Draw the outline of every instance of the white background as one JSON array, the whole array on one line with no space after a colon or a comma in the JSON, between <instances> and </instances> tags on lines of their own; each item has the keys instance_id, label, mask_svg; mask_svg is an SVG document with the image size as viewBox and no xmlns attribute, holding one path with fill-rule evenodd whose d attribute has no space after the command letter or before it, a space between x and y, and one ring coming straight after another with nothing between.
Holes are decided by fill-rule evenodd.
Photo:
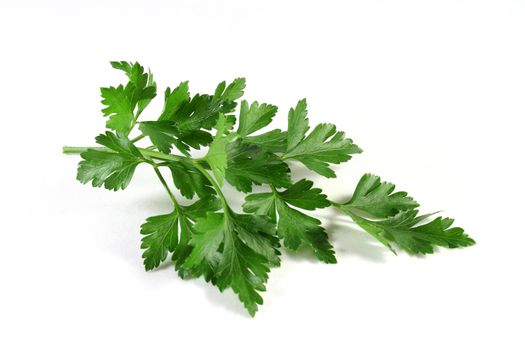
<instances>
[{"instance_id":1,"label":"white background","mask_svg":"<svg viewBox=\"0 0 525 350\"><path fill-rule=\"evenodd\" d=\"M425 349L523 349L524 305L523 152L525 77L525 2L521 1L251 1L0 1L1 118L0 226L0 349L204 349L208 348ZM181 281L169 265L148 274L142 268L139 228L146 217L169 211L169 202L150 168L140 168L128 190L115 193L75 182L77 157L61 155L61 145L91 145L104 126L98 87L124 82L122 73L110 69L109 60L137 60L153 70L161 91L188 78L193 92L211 92L219 80L247 77L246 98L279 105L278 123L284 125L286 112L299 98L308 97L311 123L334 122L366 151L338 168L338 179L326 180L301 170L295 177L310 176L333 200L347 199L362 173L374 172L412 194L429 212L442 209L479 242L476 246L421 258L391 254L331 209L319 212L337 251L339 265L317 263L307 255L284 255L282 268L273 270L260 312L251 320L231 291L222 294L201 280ZM159 97L144 114L144 118L155 118L163 106ZM237 207L243 198L228 190L232 202Z\"/></svg>"}]
</instances>

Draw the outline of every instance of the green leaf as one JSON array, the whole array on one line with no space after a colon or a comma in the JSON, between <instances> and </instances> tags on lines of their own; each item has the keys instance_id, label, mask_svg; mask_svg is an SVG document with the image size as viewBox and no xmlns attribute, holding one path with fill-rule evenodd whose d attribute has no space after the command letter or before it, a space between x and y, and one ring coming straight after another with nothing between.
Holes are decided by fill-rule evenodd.
<instances>
[{"instance_id":1,"label":"green leaf","mask_svg":"<svg viewBox=\"0 0 525 350\"><path fill-rule=\"evenodd\" d=\"M216 125L220 113L230 112L236 105L234 100L242 96L244 86L244 79L237 79L227 87L225 82L220 83L213 96L205 94L197 94L190 99L188 89L188 82L183 82L174 90L167 89L165 95L165 107L158 121L142 123L141 129L162 152L169 153L173 144L184 154L189 155L190 148L199 149L210 144L213 140L212 136L205 130L209 130ZM225 116L225 131L229 130L235 122L235 116Z\"/></svg>"},{"instance_id":2,"label":"green leaf","mask_svg":"<svg viewBox=\"0 0 525 350\"><path fill-rule=\"evenodd\" d=\"M177 113L182 106L189 101L189 89L188 80L179 84L179 86L172 91L168 88L166 89L165 94L165 99L164 108L158 120L174 120Z\"/></svg>"},{"instance_id":3,"label":"green leaf","mask_svg":"<svg viewBox=\"0 0 525 350\"><path fill-rule=\"evenodd\" d=\"M348 215L352 220L354 222L362 228L368 233L375 238L393 253L397 255L397 253L391 245L389 240L382 235L383 230L379 227L370 222L366 219L353 213L351 209L347 207L341 205L337 205L340 210L344 213Z\"/></svg>"},{"instance_id":4,"label":"green leaf","mask_svg":"<svg viewBox=\"0 0 525 350\"><path fill-rule=\"evenodd\" d=\"M191 246L193 247L191 253L186 260L183 267L189 269L196 267L204 262L208 262L212 267L220 258L221 252L219 252L219 248L224 239L224 232L225 228L224 219L224 214L220 213L211 213L197 220L194 226L194 229L196 233L190 240Z\"/></svg>"},{"instance_id":5,"label":"green leaf","mask_svg":"<svg viewBox=\"0 0 525 350\"><path fill-rule=\"evenodd\" d=\"M173 120L178 129L183 133L190 132L203 128L209 130L214 126L221 108L221 101L213 101L212 96L204 94L197 94L190 99L182 102L180 106L170 119Z\"/></svg>"},{"instance_id":6,"label":"green leaf","mask_svg":"<svg viewBox=\"0 0 525 350\"><path fill-rule=\"evenodd\" d=\"M173 181L175 185L179 190L183 196L189 199L193 198L196 194L201 198L216 194L209 180L189 161L182 160L180 161L171 161L166 164L169 168L172 174Z\"/></svg>"},{"instance_id":7,"label":"green leaf","mask_svg":"<svg viewBox=\"0 0 525 350\"><path fill-rule=\"evenodd\" d=\"M288 122L287 145L287 150L291 150L296 147L299 143L304 137L309 128L308 120L307 115L307 106L306 99L301 99L303 100L298 101L297 105L295 109L291 108L288 115Z\"/></svg>"},{"instance_id":8,"label":"green leaf","mask_svg":"<svg viewBox=\"0 0 525 350\"><path fill-rule=\"evenodd\" d=\"M360 153L361 149L350 139L345 137L344 132L337 132L334 124L318 124L310 134L303 139L293 148L289 147L283 158L286 159L294 159L301 162L310 169L326 177L332 178L336 177L335 172L329 168L329 163L333 164L337 164L350 160L352 154Z\"/></svg>"},{"instance_id":9,"label":"green leaf","mask_svg":"<svg viewBox=\"0 0 525 350\"><path fill-rule=\"evenodd\" d=\"M279 240L275 233L276 231L274 222L270 221L268 217L261 215L253 215L235 214L236 231L240 239L250 248L255 252L265 257L271 266L280 266L280 253L278 249L279 245ZM253 234L255 230L257 234Z\"/></svg>"},{"instance_id":10,"label":"green leaf","mask_svg":"<svg viewBox=\"0 0 525 350\"><path fill-rule=\"evenodd\" d=\"M289 167L273 153L267 152L258 146L244 143L238 139L226 145L227 153L227 165L225 175L228 182L242 192L250 192L252 189L252 185L270 184L279 187L286 187L291 184Z\"/></svg>"},{"instance_id":11,"label":"green leaf","mask_svg":"<svg viewBox=\"0 0 525 350\"><path fill-rule=\"evenodd\" d=\"M253 136L247 136L242 139L248 143L256 145L262 148L263 150L274 153L281 153L285 152L286 148L287 137L287 133L282 131L278 129L275 129L268 132L259 135Z\"/></svg>"},{"instance_id":12,"label":"green leaf","mask_svg":"<svg viewBox=\"0 0 525 350\"><path fill-rule=\"evenodd\" d=\"M121 70L125 72L129 79L129 81L125 88L129 95L134 110L135 105L138 107L137 112L139 114L145 109L150 102L156 95L156 84L150 71L146 73L144 67L137 62L133 63L129 62L121 61L119 62L110 62L113 68Z\"/></svg>"},{"instance_id":13,"label":"green leaf","mask_svg":"<svg viewBox=\"0 0 525 350\"><path fill-rule=\"evenodd\" d=\"M212 273L211 266L201 265L199 269L187 269L183 266L186 259L192 251L192 247L189 243L195 232L194 226L197 219L207 215L207 213L217 211L220 207L220 202L216 197L212 196L204 197L188 206L180 206L182 210L183 215L180 216L179 224L180 228L179 240L178 244L173 253L172 258L176 269L181 277L197 277L203 275L207 281L212 277Z\"/></svg>"},{"instance_id":14,"label":"green leaf","mask_svg":"<svg viewBox=\"0 0 525 350\"><path fill-rule=\"evenodd\" d=\"M209 212L213 212L219 210L221 206L220 202L214 194L204 197L204 196L190 205L186 206L180 206L183 208L185 216L190 219L194 221L200 217L204 217Z\"/></svg>"},{"instance_id":15,"label":"green leaf","mask_svg":"<svg viewBox=\"0 0 525 350\"><path fill-rule=\"evenodd\" d=\"M129 140L126 136L119 134L116 135L108 131L106 134L99 135L96 139L97 143L107 147L109 151L89 149L81 153L82 160L79 164L77 174L77 179L82 183L86 183L91 181L94 187L101 187L103 184L106 189L114 190L125 189L130 181L138 164L145 161L140 152Z\"/></svg>"},{"instance_id":16,"label":"green leaf","mask_svg":"<svg viewBox=\"0 0 525 350\"><path fill-rule=\"evenodd\" d=\"M395 253L390 243L394 242L401 248L411 253L418 254L426 254L433 253L436 245L452 248L471 245L475 243L471 238L467 236L461 228L452 228L453 219L438 217L430 223L423 225L418 225L424 220L428 218L433 214L418 216L418 211L413 209L420 205L404 192L394 192L396 186L387 182L381 182L380 177L370 174L364 174L360 180L352 197L348 202L341 204L335 204L338 208L351 217L353 221ZM371 215L377 219L364 218L360 212Z\"/></svg>"},{"instance_id":17,"label":"green leaf","mask_svg":"<svg viewBox=\"0 0 525 350\"><path fill-rule=\"evenodd\" d=\"M243 206L243 210L247 213L257 214L269 217L273 222L276 222L276 210L274 194L272 193L257 193L255 194L251 194L246 197Z\"/></svg>"},{"instance_id":18,"label":"green leaf","mask_svg":"<svg viewBox=\"0 0 525 350\"><path fill-rule=\"evenodd\" d=\"M173 120L181 135L190 134L202 128L208 130L215 126L220 113L229 113L235 108L236 104L234 101L242 96L245 85L243 78L239 78L226 87L225 82L220 83L213 96L205 94L198 94L189 99L183 99L174 112L165 117L166 119ZM181 90L188 89L184 85Z\"/></svg>"},{"instance_id":19,"label":"green leaf","mask_svg":"<svg viewBox=\"0 0 525 350\"><path fill-rule=\"evenodd\" d=\"M434 253L434 247L439 246L450 248L466 247L475 244L474 240L464 233L464 229L457 227L452 227L454 219L438 217L425 224L419 224L431 215L418 216L418 210L406 210L400 212L393 216L383 220L377 221L361 218L355 222L368 232L381 236L387 240L395 243L401 248L413 254L429 254Z\"/></svg>"},{"instance_id":20,"label":"green leaf","mask_svg":"<svg viewBox=\"0 0 525 350\"><path fill-rule=\"evenodd\" d=\"M219 207L218 201L214 196L209 196L198 201L188 206L181 206L176 210L168 214L150 217L146 221L141 227L141 233L143 236L141 246L144 250L143 257L146 270L151 270L159 266L167 257L168 253L173 253L172 259L174 262L177 270L183 275L187 275L190 273L182 268L184 261L191 252L191 248L189 242L194 233L193 228L194 223L197 218L205 216L209 212L216 211Z\"/></svg>"},{"instance_id":21,"label":"green leaf","mask_svg":"<svg viewBox=\"0 0 525 350\"><path fill-rule=\"evenodd\" d=\"M229 287L235 292L252 317L258 310L258 305L262 305L263 300L259 293L266 290L265 284L268 279L268 275L270 268L270 264L263 256L256 253L240 240L238 236L234 235L232 231L225 231L222 257L217 269L217 286L221 291Z\"/></svg>"},{"instance_id":22,"label":"green leaf","mask_svg":"<svg viewBox=\"0 0 525 350\"><path fill-rule=\"evenodd\" d=\"M122 85L115 87L105 87L101 88L102 102L106 107L102 109L103 115L110 118L106 124L107 127L116 131L128 134L132 127L135 117L139 115L149 103L156 95L156 84L151 73L145 73L143 67L138 63L131 64L130 62L110 62L114 68L124 71L129 79L125 87Z\"/></svg>"},{"instance_id":23,"label":"green leaf","mask_svg":"<svg viewBox=\"0 0 525 350\"><path fill-rule=\"evenodd\" d=\"M110 149L121 154L137 157L136 158L144 159L140 152L129 139L128 137L119 133L114 133L107 131L107 132L96 137L95 139L97 143Z\"/></svg>"},{"instance_id":24,"label":"green leaf","mask_svg":"<svg viewBox=\"0 0 525 350\"><path fill-rule=\"evenodd\" d=\"M113 68L118 69L123 71L128 75L130 74L132 66L132 63L125 61L111 61L110 63Z\"/></svg>"},{"instance_id":25,"label":"green leaf","mask_svg":"<svg viewBox=\"0 0 525 350\"><path fill-rule=\"evenodd\" d=\"M151 141L161 152L169 154L173 144L185 155L189 155L190 146L196 149L200 149L201 145L206 145L212 142L213 139L209 133L203 130L181 131L173 121L167 120L161 120L157 121L153 121L141 122L139 128L143 134L149 137Z\"/></svg>"},{"instance_id":26,"label":"green leaf","mask_svg":"<svg viewBox=\"0 0 525 350\"><path fill-rule=\"evenodd\" d=\"M211 143L205 158L206 161L210 166L218 183L222 185L225 178L228 159L226 147L230 141L235 137L234 133L224 135L228 127L228 120L224 114L220 113L216 127L217 131L212 143Z\"/></svg>"},{"instance_id":27,"label":"green leaf","mask_svg":"<svg viewBox=\"0 0 525 350\"><path fill-rule=\"evenodd\" d=\"M418 203L408 196L406 192L394 192L395 188L394 184L386 182L381 182L380 177L370 174L364 174L360 180L351 199L342 205L349 208L355 208L379 218L385 218L397 214L398 212L419 207Z\"/></svg>"},{"instance_id":28,"label":"green leaf","mask_svg":"<svg viewBox=\"0 0 525 350\"><path fill-rule=\"evenodd\" d=\"M284 200L284 201L296 207L308 210L313 210L319 208L329 207L331 204L326 195L322 194L322 190L317 188L313 188L313 181L302 179L278 195Z\"/></svg>"},{"instance_id":29,"label":"green leaf","mask_svg":"<svg viewBox=\"0 0 525 350\"><path fill-rule=\"evenodd\" d=\"M301 162L310 169L326 177L332 178L336 177L335 172L329 168L329 164L338 164L347 161L351 159L351 155L362 152L360 148L350 139L345 137L344 132L337 131L335 125L331 124L318 124L311 133L305 137L306 133L309 128L308 123L306 104L306 100L299 100L296 108L290 110L288 118L288 134L287 149L282 159L294 159Z\"/></svg>"},{"instance_id":30,"label":"green leaf","mask_svg":"<svg viewBox=\"0 0 525 350\"><path fill-rule=\"evenodd\" d=\"M143 235L141 247L144 251L143 256L145 268L148 271L159 266L161 262L167 258L167 253L175 251L178 241L178 216L177 212L173 212L168 214L150 217L146 221L141 227L141 234Z\"/></svg>"},{"instance_id":31,"label":"green leaf","mask_svg":"<svg viewBox=\"0 0 525 350\"><path fill-rule=\"evenodd\" d=\"M326 263L337 263L333 248L329 242L328 237L323 227L320 226L321 222L294 209L289 207L283 200L277 200L276 203L277 212L279 217L277 231L280 237L283 238L284 246L292 250L297 250L303 244L312 249L316 257L320 260Z\"/></svg>"},{"instance_id":32,"label":"green leaf","mask_svg":"<svg viewBox=\"0 0 525 350\"><path fill-rule=\"evenodd\" d=\"M156 97L156 92L157 86L155 81L154 81L152 73L148 72L146 75L147 79L144 87L140 91L136 93L137 107L137 116L141 114L144 109L148 106L154 97Z\"/></svg>"},{"instance_id":33,"label":"green leaf","mask_svg":"<svg viewBox=\"0 0 525 350\"><path fill-rule=\"evenodd\" d=\"M283 239L285 247L295 251L303 244L310 248L320 260L329 263L335 263L336 261L333 249L328 240L328 237L324 229L320 226L321 222L316 219L291 208L288 204L300 208L310 210L327 207L331 205L324 194L322 194L320 189L313 188L313 182L303 179L289 187L287 190L280 192L275 190L271 193L260 193L248 195L243 206L244 212L268 216L275 222L278 213L277 228L277 234Z\"/></svg>"},{"instance_id":34,"label":"green leaf","mask_svg":"<svg viewBox=\"0 0 525 350\"><path fill-rule=\"evenodd\" d=\"M217 104L220 104L220 112L226 114L230 113L234 111L237 104L235 101L243 96L245 86L246 86L244 78L237 78L227 86L225 81L219 83L214 93L212 101Z\"/></svg>"},{"instance_id":35,"label":"green leaf","mask_svg":"<svg viewBox=\"0 0 525 350\"><path fill-rule=\"evenodd\" d=\"M250 106L247 101L243 100L241 103L240 111L239 120L238 134L242 137L248 136L254 132L261 129L270 124L273 118L277 112L277 107L273 105L263 103L260 106L258 102L253 102Z\"/></svg>"},{"instance_id":36,"label":"green leaf","mask_svg":"<svg viewBox=\"0 0 525 350\"><path fill-rule=\"evenodd\" d=\"M196 95L190 99L186 99L187 87L183 82L167 99L165 109L158 121L163 125L170 125L170 134L177 137L170 140L181 152L187 154L190 148L200 149L201 146L205 146L211 143L213 139L211 135L205 130L209 130L215 125L221 106L221 101L217 102L212 101L212 96L206 95Z\"/></svg>"},{"instance_id":37,"label":"green leaf","mask_svg":"<svg viewBox=\"0 0 525 350\"><path fill-rule=\"evenodd\" d=\"M218 94L217 91L220 89L216 89L215 96L221 96L221 99L225 101L234 101L238 99L243 96L246 85L245 78L236 78L233 82L228 85L222 94Z\"/></svg>"},{"instance_id":38,"label":"green leaf","mask_svg":"<svg viewBox=\"0 0 525 350\"><path fill-rule=\"evenodd\" d=\"M128 91L127 92L121 84L117 87L101 88L102 102L106 106L102 111L104 116L109 117L109 119L106 123L106 127L122 133L127 133L130 131L133 120L134 119L133 108Z\"/></svg>"},{"instance_id":39,"label":"green leaf","mask_svg":"<svg viewBox=\"0 0 525 350\"><path fill-rule=\"evenodd\" d=\"M175 137L178 133L177 129L174 125L172 121L165 120L163 121L152 121L142 122L139 124L139 128L143 134L149 137L152 143L156 146L158 150L164 153L169 154L171 151L173 145L180 141Z\"/></svg>"},{"instance_id":40,"label":"green leaf","mask_svg":"<svg viewBox=\"0 0 525 350\"><path fill-rule=\"evenodd\" d=\"M279 260L277 255L278 241L274 236L273 225L265 221L264 217L249 215L240 215L229 212L225 213L210 213L204 218L199 218L194 226L196 233L191 240L193 248L184 265L187 269L198 268L203 264L213 268L213 281L221 291L229 287L235 292L252 317L263 302L259 292L264 291L270 267L274 264L269 260L268 255L271 250L271 259Z\"/></svg>"}]
</instances>

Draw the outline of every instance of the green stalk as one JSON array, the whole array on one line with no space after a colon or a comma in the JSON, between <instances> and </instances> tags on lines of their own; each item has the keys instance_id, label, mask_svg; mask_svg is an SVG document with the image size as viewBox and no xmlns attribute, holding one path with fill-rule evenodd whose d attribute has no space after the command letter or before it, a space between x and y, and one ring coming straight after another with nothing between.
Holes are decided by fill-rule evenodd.
<instances>
[{"instance_id":1,"label":"green stalk","mask_svg":"<svg viewBox=\"0 0 525 350\"><path fill-rule=\"evenodd\" d=\"M175 211L179 214L180 214L180 207L173 193L169 187L163 176L158 168L158 164L154 162L151 158L145 155L144 156L144 157L147 161L153 168L158 178L168 194L174 206Z\"/></svg>"},{"instance_id":2,"label":"green stalk","mask_svg":"<svg viewBox=\"0 0 525 350\"><path fill-rule=\"evenodd\" d=\"M169 196L173 203L175 209L178 213L180 211L180 207L174 195L167 184L163 176L159 170L157 165L153 163L152 165L155 172L160 181L167 192Z\"/></svg>"},{"instance_id":3,"label":"green stalk","mask_svg":"<svg viewBox=\"0 0 525 350\"><path fill-rule=\"evenodd\" d=\"M330 202L332 206L333 206L343 213L347 215L351 218L354 223L363 228L364 228L363 224L369 226L369 222L360 216L355 213L349 208L345 207L343 204L331 201ZM393 253L397 256L397 253L392 247L387 239L378 232L374 232L373 230L369 230L365 229L366 232L376 239L381 243Z\"/></svg>"},{"instance_id":4,"label":"green stalk","mask_svg":"<svg viewBox=\"0 0 525 350\"><path fill-rule=\"evenodd\" d=\"M143 134L140 134L140 135L132 139L131 140L132 143L134 143L144 138L145 137L147 137Z\"/></svg>"},{"instance_id":5,"label":"green stalk","mask_svg":"<svg viewBox=\"0 0 525 350\"><path fill-rule=\"evenodd\" d=\"M151 159L156 159L172 161L180 161L181 159L185 159L185 157L174 155L170 155L155 151L147 149L139 148L139 150L143 156L147 159L149 164L152 165L156 174L163 186L166 190L170 198L173 203L176 210L179 211L180 207L175 197L166 182L164 178L158 169L158 165L154 163ZM81 147L63 146L63 154L79 154L86 151L90 149L102 151L112 151L105 147Z\"/></svg>"},{"instance_id":6,"label":"green stalk","mask_svg":"<svg viewBox=\"0 0 525 350\"><path fill-rule=\"evenodd\" d=\"M134 128L142 111L138 111L133 119L131 127L129 132L127 132L126 136L129 135L129 134Z\"/></svg>"},{"instance_id":7,"label":"green stalk","mask_svg":"<svg viewBox=\"0 0 525 350\"><path fill-rule=\"evenodd\" d=\"M152 150L144 148L138 148L142 155L149 158L172 161L180 161L188 158L182 156L171 154L167 154ZM63 146L63 154L79 154L89 149L104 151L112 151L105 147L79 147Z\"/></svg>"},{"instance_id":8,"label":"green stalk","mask_svg":"<svg viewBox=\"0 0 525 350\"><path fill-rule=\"evenodd\" d=\"M141 153L145 156L150 157L156 159L174 161L179 161L187 159L185 158L187 157L171 154L167 154L160 152L148 149L140 148L138 148Z\"/></svg>"},{"instance_id":9,"label":"green stalk","mask_svg":"<svg viewBox=\"0 0 525 350\"><path fill-rule=\"evenodd\" d=\"M211 183L218 195L225 213L229 213L230 209L221 188L216 181L201 164L205 159L194 159L178 155L171 154L167 154L145 148L137 148L146 159L153 159L169 161L184 161L189 160ZM112 151L105 147L79 147L63 146L63 154L79 154L89 149L104 151ZM174 197L162 176L155 163L151 162L160 180L177 207L178 205ZM227 219L227 215L225 215L226 221Z\"/></svg>"},{"instance_id":10,"label":"green stalk","mask_svg":"<svg viewBox=\"0 0 525 350\"><path fill-rule=\"evenodd\" d=\"M214 188L218 195L225 214L225 220L226 224L228 221L228 215L226 215L230 213L230 209L225 197L221 189L221 188L216 181L208 172L208 171L201 166L198 161L195 160L190 158L186 158L191 161L194 166L208 179Z\"/></svg>"},{"instance_id":11,"label":"green stalk","mask_svg":"<svg viewBox=\"0 0 525 350\"><path fill-rule=\"evenodd\" d=\"M62 149L64 154L79 154L89 149L100 150L109 150L105 147L77 147L67 146L63 146L63 148Z\"/></svg>"}]
</instances>

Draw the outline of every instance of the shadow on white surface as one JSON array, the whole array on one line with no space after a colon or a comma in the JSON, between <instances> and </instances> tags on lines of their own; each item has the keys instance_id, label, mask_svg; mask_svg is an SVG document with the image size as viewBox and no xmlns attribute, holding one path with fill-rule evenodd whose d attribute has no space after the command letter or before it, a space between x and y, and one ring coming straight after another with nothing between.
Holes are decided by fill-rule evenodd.
<instances>
[{"instance_id":1,"label":"shadow on white surface","mask_svg":"<svg viewBox=\"0 0 525 350\"><path fill-rule=\"evenodd\" d=\"M155 274L153 284L162 285L176 283L190 283L203 292L204 296L210 303L226 310L233 314L248 318L250 318L232 290L228 289L221 293L216 287L200 278L181 280L174 268L173 264L169 258L162 262L159 267L152 271L145 272L142 266L140 244L140 226L148 216L164 214L171 210L170 204L162 191L146 186L149 190L141 191L127 201L128 210L124 210L112 220L105 220L112 225L104 234L109 243L111 254L134 266L139 274ZM389 251L367 234L356 226L352 221L334 208L328 208L316 213L312 212L307 213L322 220L330 240L334 247L338 261L341 262L347 258L377 263L385 263ZM288 262L305 262L318 265L324 264L316 259L311 250L306 247L302 247L296 252L290 251L282 247L282 266ZM124 217L134 217L143 215L142 220L131 222L127 221Z\"/></svg>"},{"instance_id":2,"label":"shadow on white surface","mask_svg":"<svg viewBox=\"0 0 525 350\"><path fill-rule=\"evenodd\" d=\"M386 255L391 253L382 245L366 233L353 227L350 222L334 221L328 223L325 227L329 233L331 241L335 248L337 257L342 258L348 256L353 256L361 258L361 259L377 263L386 261Z\"/></svg>"},{"instance_id":3,"label":"shadow on white surface","mask_svg":"<svg viewBox=\"0 0 525 350\"><path fill-rule=\"evenodd\" d=\"M200 288L201 288L205 291L205 295L212 305L220 307L230 312L247 319L251 318L247 312L244 308L242 304L234 293L230 288L225 290L221 292L214 286L206 282L201 278L194 279L188 280L195 284Z\"/></svg>"}]
</instances>

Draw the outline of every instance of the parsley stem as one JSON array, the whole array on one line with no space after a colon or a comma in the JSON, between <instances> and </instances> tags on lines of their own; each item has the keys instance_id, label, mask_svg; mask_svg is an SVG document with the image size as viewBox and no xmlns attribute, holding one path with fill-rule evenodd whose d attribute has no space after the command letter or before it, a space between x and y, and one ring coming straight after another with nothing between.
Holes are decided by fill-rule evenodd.
<instances>
[{"instance_id":1,"label":"parsley stem","mask_svg":"<svg viewBox=\"0 0 525 350\"><path fill-rule=\"evenodd\" d=\"M208 179L218 194L223 208L225 212L229 210L229 207L220 187L216 181L200 163L204 159L195 159L173 154L167 154L145 148L137 148L145 158L150 158L169 161L175 161L190 160L195 167ZM79 154L89 149L102 150L109 150L105 147L79 147L63 146L63 154ZM177 205L174 197L155 165L153 165L157 174L157 175L170 195L175 204Z\"/></svg>"},{"instance_id":2,"label":"parsley stem","mask_svg":"<svg viewBox=\"0 0 525 350\"><path fill-rule=\"evenodd\" d=\"M172 161L180 161L186 159L186 157L178 155L172 154L167 154L160 152L148 149L142 148L138 148L141 153L145 156L150 157L156 159Z\"/></svg>"},{"instance_id":3,"label":"parsley stem","mask_svg":"<svg viewBox=\"0 0 525 350\"><path fill-rule=\"evenodd\" d=\"M67 146L63 146L63 153L66 154L79 154L89 149L96 149L97 147L77 147ZM98 147L100 148L105 148L103 147Z\"/></svg>"},{"instance_id":4,"label":"parsley stem","mask_svg":"<svg viewBox=\"0 0 525 350\"><path fill-rule=\"evenodd\" d=\"M145 148L138 148L142 155L146 157L163 160L174 161L180 161L186 159L186 157L178 155L172 154L167 154ZM105 147L81 147L63 146L63 154L79 154L89 149L105 151L111 151Z\"/></svg>"},{"instance_id":5,"label":"parsley stem","mask_svg":"<svg viewBox=\"0 0 525 350\"><path fill-rule=\"evenodd\" d=\"M158 164L154 162L151 158L145 155L144 156L144 157L147 161L153 168L156 174L163 186L167 192L172 202L177 213L181 212L180 211L180 208L178 203L174 195L167 184L162 174L158 168Z\"/></svg>"},{"instance_id":6,"label":"parsley stem","mask_svg":"<svg viewBox=\"0 0 525 350\"><path fill-rule=\"evenodd\" d=\"M136 114L134 118L133 119L132 124L130 130L127 134L128 136L129 134L129 133L135 126L141 113L142 113L142 110L139 110Z\"/></svg>"},{"instance_id":7,"label":"parsley stem","mask_svg":"<svg viewBox=\"0 0 525 350\"><path fill-rule=\"evenodd\" d=\"M278 192L275 186L274 185L270 185L270 187L274 196L278 196Z\"/></svg>"},{"instance_id":8,"label":"parsley stem","mask_svg":"<svg viewBox=\"0 0 525 350\"><path fill-rule=\"evenodd\" d=\"M132 143L134 143L144 138L145 136L144 134L140 134L140 135L132 139L131 140Z\"/></svg>"},{"instance_id":9,"label":"parsley stem","mask_svg":"<svg viewBox=\"0 0 525 350\"><path fill-rule=\"evenodd\" d=\"M218 195L221 202L221 204L225 213L229 211L229 207L227 203L226 199L221 189L221 188L213 177L209 174L207 170L202 167L198 162L192 159L190 159L195 167L196 168L208 179L214 188ZM225 220L227 220L227 215L225 215Z\"/></svg>"},{"instance_id":10,"label":"parsley stem","mask_svg":"<svg viewBox=\"0 0 525 350\"><path fill-rule=\"evenodd\" d=\"M179 206L177 201L175 197L166 182L163 176L159 170L157 165L153 163L152 165L154 170L156 174L163 186L166 190L172 201L177 212L179 211Z\"/></svg>"},{"instance_id":11,"label":"parsley stem","mask_svg":"<svg viewBox=\"0 0 525 350\"><path fill-rule=\"evenodd\" d=\"M330 200L330 204L335 207L341 210L342 210L342 204L335 202Z\"/></svg>"}]
</instances>

